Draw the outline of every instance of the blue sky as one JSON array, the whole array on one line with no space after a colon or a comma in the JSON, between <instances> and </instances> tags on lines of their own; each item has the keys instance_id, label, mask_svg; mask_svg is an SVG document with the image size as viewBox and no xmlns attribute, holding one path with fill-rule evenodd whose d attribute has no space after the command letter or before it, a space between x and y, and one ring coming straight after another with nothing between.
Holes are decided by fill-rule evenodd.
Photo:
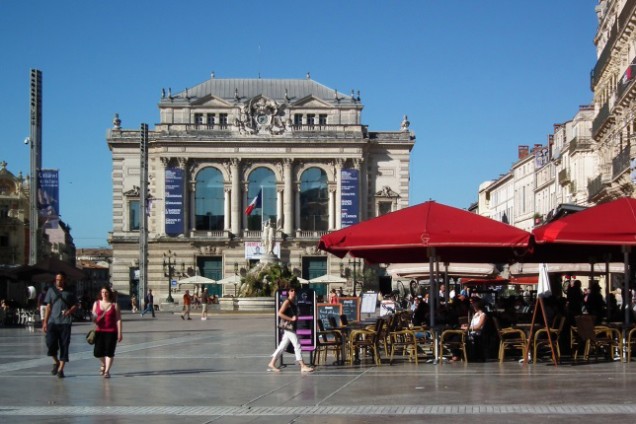
<instances>
[{"instance_id":1,"label":"blue sky","mask_svg":"<svg viewBox=\"0 0 636 424\"><path fill-rule=\"evenodd\" d=\"M0 157L14 174L29 172L29 149L22 142L29 134L29 70L34 67L43 71L43 168L60 168L60 212L64 221L70 224L77 247L107 247L107 234L112 228L111 156L104 138L115 113L119 113L124 128L137 129L142 121L153 127L159 120L158 105L162 87L177 92L205 81L213 70L219 78L302 78L309 72L314 80L345 93L359 89L364 107L363 122L372 130L398 130L403 115L407 113L417 140L411 159L411 205L431 199L464 209L477 199L478 184L507 172L516 159L518 145L545 144L554 124L571 120L580 105L592 103L589 74L595 63L596 0L429 0L395 1L325 0L310 4L296 1L228 1L192 0L98 1L0 0L0 91L3 97L0 107Z\"/></svg>"}]
</instances>

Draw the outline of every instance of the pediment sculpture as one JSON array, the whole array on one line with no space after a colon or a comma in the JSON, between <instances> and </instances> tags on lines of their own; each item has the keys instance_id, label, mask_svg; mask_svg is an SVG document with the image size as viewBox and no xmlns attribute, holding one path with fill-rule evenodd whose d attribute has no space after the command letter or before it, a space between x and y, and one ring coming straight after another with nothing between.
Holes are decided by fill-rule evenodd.
<instances>
[{"instance_id":1,"label":"pediment sculpture","mask_svg":"<svg viewBox=\"0 0 636 424\"><path fill-rule=\"evenodd\" d=\"M238 106L240 111L236 120L235 124L241 134L269 134L276 135L284 133L287 129L284 120L284 113L282 109L276 101L260 96L258 96Z\"/></svg>"}]
</instances>

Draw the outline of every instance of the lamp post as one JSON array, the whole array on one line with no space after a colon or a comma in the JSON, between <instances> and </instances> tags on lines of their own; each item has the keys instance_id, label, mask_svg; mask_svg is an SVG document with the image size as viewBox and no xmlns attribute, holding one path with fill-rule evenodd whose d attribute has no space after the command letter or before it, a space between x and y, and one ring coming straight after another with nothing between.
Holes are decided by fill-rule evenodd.
<instances>
[{"instance_id":1,"label":"lamp post","mask_svg":"<svg viewBox=\"0 0 636 424\"><path fill-rule=\"evenodd\" d=\"M171 252L170 249L167 253L163 252L163 264L164 276L168 277L168 296L166 300L167 303L173 303L174 301L172 294L171 283L172 285L172 278L174 274L176 262L176 252Z\"/></svg>"},{"instance_id":2,"label":"lamp post","mask_svg":"<svg viewBox=\"0 0 636 424\"><path fill-rule=\"evenodd\" d=\"M234 265L234 269L235 279L234 284L235 288L235 292L234 296L237 297L237 285L238 273L239 267L238 262L235 262Z\"/></svg>"},{"instance_id":3,"label":"lamp post","mask_svg":"<svg viewBox=\"0 0 636 424\"><path fill-rule=\"evenodd\" d=\"M362 269L362 264L360 260L361 259L355 259L351 260L350 258L349 262L349 266L352 267L353 271L353 296L357 298L356 279L357 274L357 270L359 267L361 271Z\"/></svg>"}]
</instances>

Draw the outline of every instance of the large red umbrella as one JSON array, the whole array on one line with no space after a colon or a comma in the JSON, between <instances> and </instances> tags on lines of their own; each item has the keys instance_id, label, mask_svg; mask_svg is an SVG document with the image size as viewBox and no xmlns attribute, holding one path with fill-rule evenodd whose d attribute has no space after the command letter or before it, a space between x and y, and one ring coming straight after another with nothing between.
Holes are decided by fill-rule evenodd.
<instances>
[{"instance_id":1,"label":"large red umbrella","mask_svg":"<svg viewBox=\"0 0 636 424\"><path fill-rule=\"evenodd\" d=\"M545 260L549 257L558 262L562 259L573 259L577 258L581 261L593 262L604 259L609 262L623 259L625 267L624 303L627 295L629 278L628 268L629 264L629 251L632 246L636 246L636 199L630 198L619 198L619 199L595 206L534 229L533 234L537 244L535 254ZM629 308L625 308L625 323L629 322Z\"/></svg>"},{"instance_id":2,"label":"large red umbrella","mask_svg":"<svg viewBox=\"0 0 636 424\"><path fill-rule=\"evenodd\" d=\"M421 204L396 211L322 236L318 247L343 258L347 253L374 263L394 263L427 262L432 255L438 260L446 262L477 262L500 263L512 262L526 253L530 242L530 233L512 226L473 213L432 201L428 201Z\"/></svg>"},{"instance_id":3,"label":"large red umbrella","mask_svg":"<svg viewBox=\"0 0 636 424\"><path fill-rule=\"evenodd\" d=\"M429 262L429 275L434 275L434 262L477 262L500 263L515 261L516 257L525 254L529 246L531 235L527 232L512 226L466 211L434 202L430 201L403 209L344 228L321 237L318 247L341 258L348 254L376 263L394 263ZM435 328L435 307L437 292L435 279L431 279L430 326ZM435 359L439 358L436 345Z\"/></svg>"}]
</instances>

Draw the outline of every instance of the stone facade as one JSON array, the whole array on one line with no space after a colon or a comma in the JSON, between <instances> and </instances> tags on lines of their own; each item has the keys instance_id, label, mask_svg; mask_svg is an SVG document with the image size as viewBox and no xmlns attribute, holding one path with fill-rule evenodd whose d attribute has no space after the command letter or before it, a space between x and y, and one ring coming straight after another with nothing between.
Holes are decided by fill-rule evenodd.
<instances>
[{"instance_id":1,"label":"stone facade","mask_svg":"<svg viewBox=\"0 0 636 424\"><path fill-rule=\"evenodd\" d=\"M148 157L150 209L148 217L148 283L160 300L167 295L168 284L164 269L164 253L176 253L175 279L197 274L216 280L248 270L258 260L264 223L269 222L274 229L275 253L281 261L300 277L307 278L339 273L341 261L316 249L319 237L350 222L369 218L408 206L409 198L410 153L416 140L407 118L396 119L396 131L374 132L361 123L362 105L359 94L345 95L309 79L216 79L213 75L209 80L176 94L164 89L159 103L160 121L149 133ZM116 116L106 138L113 158L113 229L109 239L113 249L112 281L116 290L125 294L135 286L134 275L139 262L140 135L137 129L122 129L120 117ZM260 194L259 203L249 217L244 211ZM235 291L233 286L222 292L220 287L210 287L221 295Z\"/></svg>"}]
</instances>

